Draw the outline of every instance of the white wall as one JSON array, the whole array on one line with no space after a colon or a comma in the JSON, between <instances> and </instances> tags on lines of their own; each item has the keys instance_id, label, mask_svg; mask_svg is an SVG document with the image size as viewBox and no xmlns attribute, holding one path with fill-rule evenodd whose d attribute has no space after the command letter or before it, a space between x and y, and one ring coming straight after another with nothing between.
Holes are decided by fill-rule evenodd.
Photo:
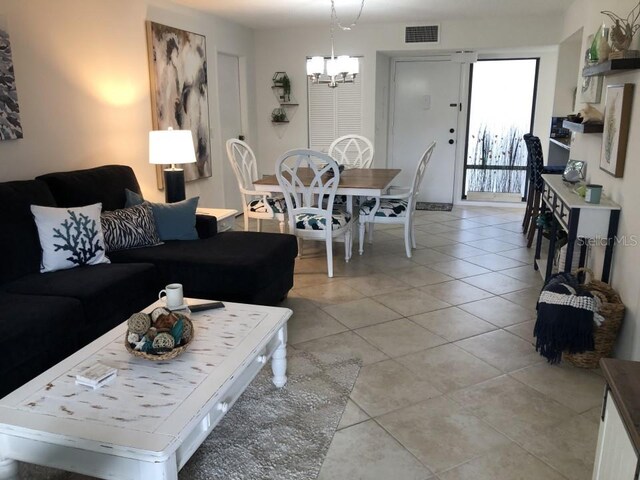
<instances>
[{"instance_id":1,"label":"white wall","mask_svg":"<svg viewBox=\"0 0 640 480\"><path fill-rule=\"evenodd\" d=\"M364 109L363 134L374 140L376 147L376 165L383 166L386 159L385 140L378 137L387 135L383 113L379 111L385 85L378 85L389 57L443 52L461 49L472 49L483 53L501 55L517 50L528 56L538 49L545 57L541 63L536 131L542 137L548 134L552 106L556 64L555 46L550 50L546 47L559 43L563 19L553 17L523 19L498 20L490 18L458 21L440 21L441 43L429 47L404 44L404 29L407 24L358 25L351 32L336 32L336 54L363 55L361 65ZM270 89L271 77L275 71L286 70L292 81L293 92L302 101L306 97L306 81L305 60L307 56L330 54L329 24L323 27L264 30L256 32L256 76L258 127L257 153L263 173L272 173L275 161L279 155L289 149L307 146L307 102L301 101L295 116L286 127L273 127L269 120L269 114L276 104ZM432 20L426 19L416 24L432 24Z\"/></svg>"},{"instance_id":2,"label":"white wall","mask_svg":"<svg viewBox=\"0 0 640 480\"><path fill-rule=\"evenodd\" d=\"M378 52L376 56L375 104L374 145L375 152L374 157L374 167L384 167L388 145L389 105L390 91L390 77L391 59L388 55Z\"/></svg>"},{"instance_id":3,"label":"white wall","mask_svg":"<svg viewBox=\"0 0 640 480\"><path fill-rule=\"evenodd\" d=\"M640 240L640 190L638 186L640 182L640 134L640 69L606 77L601 104L594 107L603 110L607 84L631 83L635 85L625 169L623 178L614 178L599 168L602 134L575 135L572 145L571 159L587 160L588 164L588 181L603 184L605 193L622 206L621 221L618 233L619 238ZM640 268L640 245L634 246L617 246L614 255L611 283L620 293L627 310L622 330L616 347L616 356L627 359L640 360ZM637 5L636 0L577 0L566 15L562 35L566 38L583 26L582 51L586 50L586 39L588 35L595 33L601 23L606 20L607 24L611 24L610 20L598 12L602 10L611 10L624 18L633 7ZM599 249L595 253L592 265L598 274L601 270L603 249ZM639 48L637 36L631 48ZM583 66L583 55L581 55L580 72ZM579 85L579 78L575 83Z\"/></svg>"},{"instance_id":4,"label":"white wall","mask_svg":"<svg viewBox=\"0 0 640 480\"><path fill-rule=\"evenodd\" d=\"M576 91L576 76L578 75L582 53L582 28L564 41L560 44L558 52L558 64L555 88L555 97L553 109L553 115L562 117L574 112L574 98Z\"/></svg>"},{"instance_id":5,"label":"white wall","mask_svg":"<svg viewBox=\"0 0 640 480\"><path fill-rule=\"evenodd\" d=\"M0 0L0 13L5 15L11 40L24 139L0 142L0 181L32 178L38 174L111 164L127 164L134 169L146 197L156 200L163 199L163 193L157 190L155 167L148 164L148 131L152 128L145 20L150 20L205 35L207 41L213 178L188 183L187 196L201 195L201 206L219 206L223 203L222 162L227 159L222 157L216 83L216 55L218 51L242 56L246 72L247 135L251 136L255 130L254 40L253 31L210 15L175 6L164 0Z\"/></svg>"}]
</instances>

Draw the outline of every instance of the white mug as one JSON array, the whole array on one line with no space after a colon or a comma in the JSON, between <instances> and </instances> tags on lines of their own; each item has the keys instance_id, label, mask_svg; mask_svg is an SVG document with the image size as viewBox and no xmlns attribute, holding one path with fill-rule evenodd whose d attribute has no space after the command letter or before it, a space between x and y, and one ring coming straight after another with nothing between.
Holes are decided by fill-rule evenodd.
<instances>
[{"instance_id":1,"label":"white mug","mask_svg":"<svg viewBox=\"0 0 640 480\"><path fill-rule=\"evenodd\" d=\"M182 306L184 303L183 292L183 288L182 284L176 283L167 285L164 289L160 291L158 297L160 300L163 299L163 293L166 306L169 308L176 308Z\"/></svg>"}]
</instances>

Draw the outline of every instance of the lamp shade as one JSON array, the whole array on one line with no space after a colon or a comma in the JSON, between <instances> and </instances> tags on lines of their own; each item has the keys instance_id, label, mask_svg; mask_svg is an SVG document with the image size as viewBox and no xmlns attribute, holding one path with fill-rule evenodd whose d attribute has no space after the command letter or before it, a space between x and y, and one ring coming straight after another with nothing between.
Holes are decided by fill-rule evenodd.
<instances>
[{"instance_id":1,"label":"lamp shade","mask_svg":"<svg viewBox=\"0 0 640 480\"><path fill-rule=\"evenodd\" d=\"M338 59L336 58L331 58L326 61L326 72L328 76L334 77L341 73L339 69Z\"/></svg>"},{"instance_id":2,"label":"lamp shade","mask_svg":"<svg viewBox=\"0 0 640 480\"><path fill-rule=\"evenodd\" d=\"M153 164L176 164L195 163L196 159L192 133L190 130L174 130L170 128L166 130L149 131L149 162Z\"/></svg>"},{"instance_id":3,"label":"lamp shade","mask_svg":"<svg viewBox=\"0 0 640 480\"><path fill-rule=\"evenodd\" d=\"M324 58L320 56L315 56L307 60L307 75L311 76L312 75L320 75L324 73Z\"/></svg>"},{"instance_id":4,"label":"lamp shade","mask_svg":"<svg viewBox=\"0 0 640 480\"><path fill-rule=\"evenodd\" d=\"M359 59L356 57L349 57L349 65L348 70L349 74L354 75L360 74L359 73Z\"/></svg>"},{"instance_id":5,"label":"lamp shade","mask_svg":"<svg viewBox=\"0 0 640 480\"><path fill-rule=\"evenodd\" d=\"M337 64L336 69L339 73L343 73L346 74L350 73L350 69L351 65L350 61L350 57L346 55L342 55L337 57L336 62Z\"/></svg>"}]
</instances>

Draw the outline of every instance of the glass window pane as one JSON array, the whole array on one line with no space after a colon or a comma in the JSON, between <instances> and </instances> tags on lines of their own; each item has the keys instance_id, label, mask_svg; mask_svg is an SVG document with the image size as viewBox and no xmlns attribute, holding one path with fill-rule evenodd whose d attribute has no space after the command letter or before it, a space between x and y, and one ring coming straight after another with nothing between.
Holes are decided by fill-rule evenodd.
<instances>
[{"instance_id":1,"label":"glass window pane","mask_svg":"<svg viewBox=\"0 0 640 480\"><path fill-rule=\"evenodd\" d=\"M524 190L526 171L522 170L494 169L483 169L468 169L466 173L466 192L473 192L510 193L516 193L524 195Z\"/></svg>"},{"instance_id":2,"label":"glass window pane","mask_svg":"<svg viewBox=\"0 0 640 480\"><path fill-rule=\"evenodd\" d=\"M531 130L537 67L537 59L481 60L473 65L473 72L469 120L466 164L490 169L485 172L478 170L467 169L466 176L465 195L469 192L505 192L514 193L523 191L524 171L518 170L512 174L508 171L494 169L490 167L500 167L508 169L527 166L527 151L522 136Z\"/></svg>"}]
</instances>

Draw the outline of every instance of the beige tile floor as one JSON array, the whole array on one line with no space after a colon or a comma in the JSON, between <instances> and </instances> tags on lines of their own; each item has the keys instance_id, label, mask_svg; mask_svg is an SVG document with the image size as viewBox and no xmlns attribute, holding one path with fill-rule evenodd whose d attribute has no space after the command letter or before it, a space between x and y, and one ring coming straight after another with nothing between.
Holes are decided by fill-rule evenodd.
<instances>
[{"instance_id":1,"label":"beige tile floor","mask_svg":"<svg viewBox=\"0 0 640 480\"><path fill-rule=\"evenodd\" d=\"M351 263L343 263L343 245L335 244L334 278L328 279L323 247L305 243L305 257L296 261L295 285L284 305L295 311L289 325L289 341L293 348L337 353L359 357L364 364L321 471L319 479L513 480L562 479L582 480L591 478L597 435L603 380L597 372L580 370L566 364L549 367L532 347L536 300L542 279L531 267L533 251L524 248L524 238L520 233L521 210L499 208L457 207L451 212L416 212L417 247L411 259L405 257L401 227L376 226L373 245L365 244L365 253L359 257L356 246ZM263 231L277 231L277 222L264 222Z\"/></svg>"}]
</instances>

